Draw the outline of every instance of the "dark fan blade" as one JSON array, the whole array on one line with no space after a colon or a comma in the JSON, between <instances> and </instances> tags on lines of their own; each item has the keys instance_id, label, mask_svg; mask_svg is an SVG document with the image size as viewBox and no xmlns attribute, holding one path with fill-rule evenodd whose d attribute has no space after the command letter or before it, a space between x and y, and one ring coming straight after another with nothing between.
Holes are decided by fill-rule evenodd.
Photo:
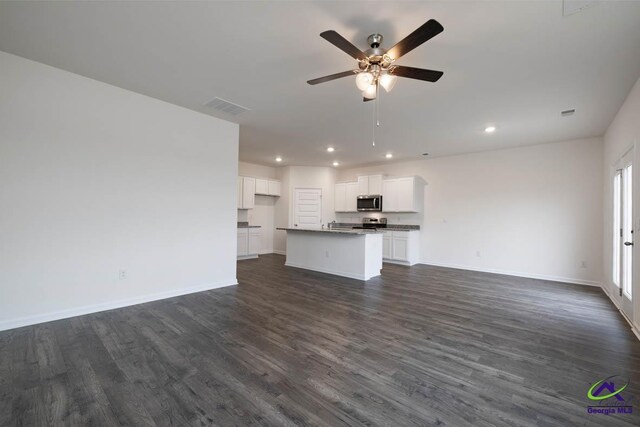
<instances>
[{"instance_id":1,"label":"dark fan blade","mask_svg":"<svg viewBox=\"0 0 640 427\"><path fill-rule=\"evenodd\" d=\"M432 82L437 82L444 73L440 71L436 71L432 70L417 68L402 66L395 66L391 74L396 76L414 79L427 81Z\"/></svg>"},{"instance_id":2,"label":"dark fan blade","mask_svg":"<svg viewBox=\"0 0 640 427\"><path fill-rule=\"evenodd\" d=\"M320 36L334 45L354 58L358 60L363 60L367 59L366 54L360 50L334 30L324 31Z\"/></svg>"},{"instance_id":3,"label":"dark fan blade","mask_svg":"<svg viewBox=\"0 0 640 427\"><path fill-rule=\"evenodd\" d=\"M371 99L364 97L363 98L363 102L366 102L375 100L375 98L371 98Z\"/></svg>"},{"instance_id":4,"label":"dark fan blade","mask_svg":"<svg viewBox=\"0 0 640 427\"><path fill-rule=\"evenodd\" d=\"M344 72L338 73L322 77L307 81L308 84L313 85L345 77L350 76L356 75L355 71L346 71Z\"/></svg>"},{"instance_id":5,"label":"dark fan blade","mask_svg":"<svg viewBox=\"0 0 640 427\"><path fill-rule=\"evenodd\" d=\"M435 20L431 19L395 45L386 53L394 60L396 60L407 53L443 31L444 29L440 23Z\"/></svg>"}]
</instances>

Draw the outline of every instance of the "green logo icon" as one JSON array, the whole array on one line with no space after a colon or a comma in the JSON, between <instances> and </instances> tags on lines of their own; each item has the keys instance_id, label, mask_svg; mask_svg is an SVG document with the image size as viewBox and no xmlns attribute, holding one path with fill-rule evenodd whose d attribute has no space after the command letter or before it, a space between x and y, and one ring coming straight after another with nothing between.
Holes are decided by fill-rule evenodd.
<instances>
[{"instance_id":1,"label":"green logo icon","mask_svg":"<svg viewBox=\"0 0 640 427\"><path fill-rule=\"evenodd\" d=\"M613 379L619 376L611 376L594 383L588 391L587 396L590 400L599 401L614 397L619 401L624 401L623 397L619 394L629 385L629 380L622 386L620 388L616 389ZM602 393L606 391L606 395Z\"/></svg>"}]
</instances>

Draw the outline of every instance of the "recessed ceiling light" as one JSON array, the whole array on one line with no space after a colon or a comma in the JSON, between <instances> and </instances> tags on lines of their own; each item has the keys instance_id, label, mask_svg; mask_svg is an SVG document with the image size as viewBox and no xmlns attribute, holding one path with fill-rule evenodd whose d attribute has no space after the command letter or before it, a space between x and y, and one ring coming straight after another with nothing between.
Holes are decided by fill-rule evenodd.
<instances>
[{"instance_id":1,"label":"recessed ceiling light","mask_svg":"<svg viewBox=\"0 0 640 427\"><path fill-rule=\"evenodd\" d=\"M327 152L333 152L335 151L334 147L331 147L331 146L327 148Z\"/></svg>"},{"instance_id":2,"label":"recessed ceiling light","mask_svg":"<svg viewBox=\"0 0 640 427\"><path fill-rule=\"evenodd\" d=\"M430 153L426 152L421 155L425 156L428 156L429 154Z\"/></svg>"},{"instance_id":3,"label":"recessed ceiling light","mask_svg":"<svg viewBox=\"0 0 640 427\"><path fill-rule=\"evenodd\" d=\"M335 167L339 166L339 162L335 161L333 162L333 166L335 166Z\"/></svg>"},{"instance_id":4,"label":"recessed ceiling light","mask_svg":"<svg viewBox=\"0 0 640 427\"><path fill-rule=\"evenodd\" d=\"M393 157L393 154L392 153L388 153L384 156L388 159L389 159Z\"/></svg>"},{"instance_id":5,"label":"recessed ceiling light","mask_svg":"<svg viewBox=\"0 0 640 427\"><path fill-rule=\"evenodd\" d=\"M282 157L279 156L275 158L276 163L277 162L281 162L282 161Z\"/></svg>"},{"instance_id":6,"label":"recessed ceiling light","mask_svg":"<svg viewBox=\"0 0 640 427\"><path fill-rule=\"evenodd\" d=\"M487 126L484 131L487 133L493 133L496 129L496 127L494 126Z\"/></svg>"}]
</instances>

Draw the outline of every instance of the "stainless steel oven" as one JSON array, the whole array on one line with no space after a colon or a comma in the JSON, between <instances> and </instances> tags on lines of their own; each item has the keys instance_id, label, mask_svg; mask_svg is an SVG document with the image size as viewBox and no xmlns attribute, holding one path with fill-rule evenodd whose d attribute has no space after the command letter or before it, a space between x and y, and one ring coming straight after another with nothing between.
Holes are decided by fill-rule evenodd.
<instances>
[{"instance_id":1,"label":"stainless steel oven","mask_svg":"<svg viewBox=\"0 0 640 427\"><path fill-rule=\"evenodd\" d=\"M382 211L382 195L361 195L357 197L357 211Z\"/></svg>"}]
</instances>

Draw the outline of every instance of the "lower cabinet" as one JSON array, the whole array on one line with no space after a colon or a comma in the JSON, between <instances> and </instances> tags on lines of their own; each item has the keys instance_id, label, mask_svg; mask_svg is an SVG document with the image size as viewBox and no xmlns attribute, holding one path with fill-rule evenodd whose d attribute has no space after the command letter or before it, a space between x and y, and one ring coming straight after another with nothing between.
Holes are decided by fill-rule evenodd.
<instances>
[{"instance_id":1,"label":"lower cabinet","mask_svg":"<svg viewBox=\"0 0 640 427\"><path fill-rule=\"evenodd\" d=\"M260 228L237 228L237 259L244 259L257 258L260 251L261 243L261 237Z\"/></svg>"},{"instance_id":2,"label":"lower cabinet","mask_svg":"<svg viewBox=\"0 0 640 427\"><path fill-rule=\"evenodd\" d=\"M258 255L260 251L261 247L261 238L260 229L256 228L249 228L248 241L248 255Z\"/></svg>"},{"instance_id":3,"label":"lower cabinet","mask_svg":"<svg viewBox=\"0 0 640 427\"><path fill-rule=\"evenodd\" d=\"M383 237L383 261L407 265L413 265L419 262L419 231L415 230L407 231L397 231L385 230Z\"/></svg>"}]
</instances>

